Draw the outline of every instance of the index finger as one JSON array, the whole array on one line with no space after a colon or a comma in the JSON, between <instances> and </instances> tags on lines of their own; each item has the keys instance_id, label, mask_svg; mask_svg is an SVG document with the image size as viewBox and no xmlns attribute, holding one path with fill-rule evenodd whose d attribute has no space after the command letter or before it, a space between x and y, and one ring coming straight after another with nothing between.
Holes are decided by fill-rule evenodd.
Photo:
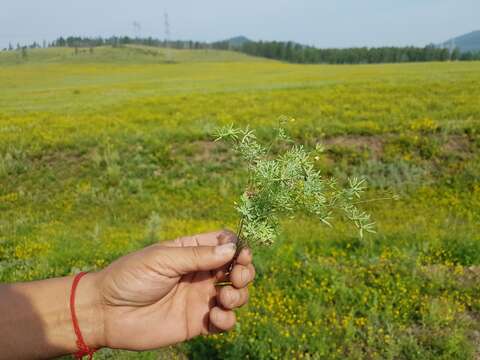
<instances>
[{"instance_id":1,"label":"index finger","mask_svg":"<svg viewBox=\"0 0 480 360\"><path fill-rule=\"evenodd\" d=\"M237 243L237 236L232 232L228 230L222 230L218 231L190 236L181 237L171 241L161 242L159 245L169 247L181 247L204 246L215 246L225 244L230 242Z\"/></svg>"}]
</instances>

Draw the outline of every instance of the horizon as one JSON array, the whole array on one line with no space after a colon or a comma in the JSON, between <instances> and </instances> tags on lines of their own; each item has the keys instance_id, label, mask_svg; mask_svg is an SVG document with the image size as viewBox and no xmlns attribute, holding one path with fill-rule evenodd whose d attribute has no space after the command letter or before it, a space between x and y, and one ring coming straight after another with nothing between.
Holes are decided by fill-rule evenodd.
<instances>
[{"instance_id":1,"label":"horizon","mask_svg":"<svg viewBox=\"0 0 480 360\"><path fill-rule=\"evenodd\" d=\"M117 35L113 34L108 36L66 35L61 35L53 39L45 40L34 40L28 43L16 43L10 42L5 46L0 46L0 50L7 49L9 45L12 45L13 49L17 49L17 44L22 47L26 46L27 47L36 43L41 48L43 47L42 42L44 41L48 44L54 41L56 41L62 38L66 40L71 37L78 37L86 39L101 39L106 40L112 38L118 38L127 37L133 40L137 39L141 40L145 40L149 38L162 41L166 39L160 37L156 38L151 36L143 36L137 37L126 34ZM244 35L241 34L227 38L210 41L187 39L180 39L174 38L167 40L170 42L177 42L175 41L185 42L192 41L207 44L213 44L216 42L230 41L235 39L242 38L247 41L260 42L278 42L283 43L292 42L301 45L308 46L308 44L303 44L299 42L291 40L281 40L275 39L271 40L257 39L253 39ZM372 46L363 45L347 47L329 47L332 49L340 49L371 48L394 47L402 48L403 47L417 47L422 48L431 45L440 45L445 44L459 37L473 33L480 32L480 30L475 30L454 36L444 41L436 43L430 43L422 45L400 45L394 46L390 45ZM313 45L314 48L323 49L314 45Z\"/></svg>"},{"instance_id":2,"label":"horizon","mask_svg":"<svg viewBox=\"0 0 480 360\"><path fill-rule=\"evenodd\" d=\"M226 4L218 0L211 0L207 3L199 4L191 0L185 0L176 3L170 0L159 3L153 0L145 0L142 4L120 1L107 0L99 4L92 0L71 4L67 9L60 0L52 0L42 3L30 4L28 0L6 1L0 14L0 48L7 48L10 42L15 48L17 43L24 45L51 41L59 37L75 36L90 37L104 37L117 36L165 38L164 12L169 14L171 39L210 42L223 40L238 36L244 36L255 41L290 41L322 48L376 47L389 46L423 46L442 43L458 36L478 30L480 26L475 15L480 9L480 3L470 0L455 1L451 0L424 0L420 3L409 1L398 4L387 4L379 0L372 0L359 4L352 0L343 0L340 4L324 3L320 4L312 0L305 0L297 2L268 0L260 4L247 0L241 4ZM134 21L140 25L134 27Z\"/></svg>"}]
</instances>

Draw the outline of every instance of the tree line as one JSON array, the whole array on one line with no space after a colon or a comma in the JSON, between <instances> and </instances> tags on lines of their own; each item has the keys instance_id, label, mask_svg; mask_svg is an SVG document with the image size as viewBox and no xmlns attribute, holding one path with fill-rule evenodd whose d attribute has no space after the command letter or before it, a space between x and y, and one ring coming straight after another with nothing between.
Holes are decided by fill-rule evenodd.
<instances>
[{"instance_id":1,"label":"tree line","mask_svg":"<svg viewBox=\"0 0 480 360\"><path fill-rule=\"evenodd\" d=\"M437 61L480 60L480 52L476 52L462 53L458 48L452 49L440 48L433 45L429 45L424 47L388 47L366 48L368 47L338 49L334 48L328 49L322 49L289 42L246 42L240 47L240 51L250 55L263 57L280 60L293 63L317 64L321 63L330 64L360 64L383 63L416 62Z\"/></svg>"},{"instance_id":2,"label":"tree line","mask_svg":"<svg viewBox=\"0 0 480 360\"><path fill-rule=\"evenodd\" d=\"M458 48L448 49L430 45L423 47L380 47L372 48L364 47L337 49L338 48L322 49L291 42L269 41L246 41L239 45L233 45L228 41L212 42L212 43L187 40L163 40L150 37L144 38L134 38L126 36L114 36L106 38L100 37L60 37L51 42L43 42L42 46L36 42L27 46L20 46L18 43L16 49L25 52L26 48L51 47L69 47L77 49L86 47L92 49L99 46L106 46L119 47L132 44L179 49L214 49L238 51L249 55L268 58L292 63L315 64L360 64L414 62L439 61L467 61L480 60L480 51L474 52L461 52ZM14 50L14 47L10 44L7 50Z\"/></svg>"}]
</instances>

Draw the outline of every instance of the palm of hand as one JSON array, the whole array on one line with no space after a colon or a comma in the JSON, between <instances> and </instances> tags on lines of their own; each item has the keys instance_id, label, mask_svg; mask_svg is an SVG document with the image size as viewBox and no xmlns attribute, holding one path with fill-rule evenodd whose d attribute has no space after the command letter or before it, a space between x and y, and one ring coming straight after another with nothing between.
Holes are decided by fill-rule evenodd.
<instances>
[{"instance_id":1,"label":"palm of hand","mask_svg":"<svg viewBox=\"0 0 480 360\"><path fill-rule=\"evenodd\" d=\"M181 269L192 265L182 263L192 259L172 256L173 251L193 249L197 260L201 261L201 255L192 247L205 248L233 241L232 234L222 232L181 239L160 245L155 245L123 258L105 269L102 283L104 308L105 337L108 347L144 350L156 348L184 341L198 335L204 335L230 329L235 324L235 316L230 309L242 305L247 301L248 293L246 287L253 278L254 272L250 253L246 250L242 251L232 272L231 279L236 288L229 286L217 290L215 284L224 277L229 261L212 270L201 269L183 274Z\"/></svg>"}]
</instances>

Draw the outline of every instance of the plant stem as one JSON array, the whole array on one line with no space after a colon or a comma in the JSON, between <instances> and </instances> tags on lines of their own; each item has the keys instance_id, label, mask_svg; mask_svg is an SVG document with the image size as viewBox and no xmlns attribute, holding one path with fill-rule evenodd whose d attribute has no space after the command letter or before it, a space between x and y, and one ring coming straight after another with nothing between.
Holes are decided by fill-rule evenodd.
<instances>
[{"instance_id":1,"label":"plant stem","mask_svg":"<svg viewBox=\"0 0 480 360\"><path fill-rule=\"evenodd\" d=\"M241 251L247 244L242 235L242 233L244 222L244 217L242 217L240 221L239 226L237 232L237 247L236 252L234 258L234 262L236 259L239 255Z\"/></svg>"},{"instance_id":2,"label":"plant stem","mask_svg":"<svg viewBox=\"0 0 480 360\"><path fill-rule=\"evenodd\" d=\"M386 200L390 200L394 197L384 197L382 198L376 198L360 201L355 202L353 203L354 205L367 203L381 201Z\"/></svg>"},{"instance_id":3,"label":"plant stem","mask_svg":"<svg viewBox=\"0 0 480 360\"><path fill-rule=\"evenodd\" d=\"M217 284L214 285L220 287L229 286L233 284L230 280L230 275L232 271L236 261L242 249L246 247L246 243L245 241L241 235L243 228L244 221L244 217L242 217L239 223L239 226L237 232L237 245L235 254L228 268L228 270L226 274L228 278L224 281L215 283Z\"/></svg>"}]
</instances>

